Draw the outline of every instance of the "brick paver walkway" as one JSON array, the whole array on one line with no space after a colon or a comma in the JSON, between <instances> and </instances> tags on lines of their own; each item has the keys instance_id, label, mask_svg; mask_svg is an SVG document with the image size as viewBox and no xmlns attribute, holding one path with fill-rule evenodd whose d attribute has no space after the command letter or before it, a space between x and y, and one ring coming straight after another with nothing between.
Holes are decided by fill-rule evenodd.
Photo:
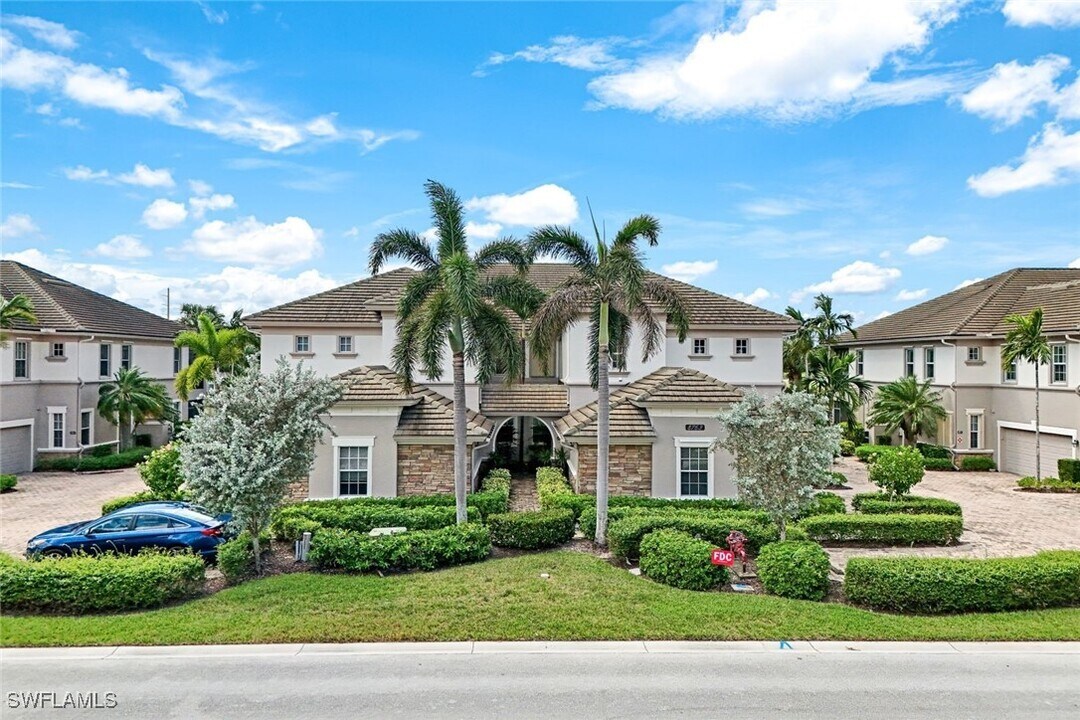
<instances>
[{"instance_id":1,"label":"brick paver walkway","mask_svg":"<svg viewBox=\"0 0 1080 720\"><path fill-rule=\"evenodd\" d=\"M1044 549L1080 549L1080 494L1029 493L1014 491L1018 476L1002 472L954 472L928 471L923 480L912 490L914 494L948 499L961 504L964 518L964 531L959 544L949 547L885 548L827 548L834 565L843 567L849 557L894 554L977 558L1028 555ZM853 458L842 458L837 468L847 476L851 490L837 492L849 502L852 494L877 490L868 480L866 466Z\"/></svg>"},{"instance_id":2,"label":"brick paver walkway","mask_svg":"<svg viewBox=\"0 0 1080 720\"><path fill-rule=\"evenodd\" d=\"M40 532L60 525L99 517L101 505L107 500L145 490L145 485L134 468L102 473L84 474L39 472L20 476L16 491L0 495L0 550L20 556L24 552L27 540Z\"/></svg>"},{"instance_id":3,"label":"brick paver walkway","mask_svg":"<svg viewBox=\"0 0 1080 720\"><path fill-rule=\"evenodd\" d=\"M537 510L539 507L535 477L533 473L516 474L512 479L509 503L511 511L518 511Z\"/></svg>"}]
</instances>

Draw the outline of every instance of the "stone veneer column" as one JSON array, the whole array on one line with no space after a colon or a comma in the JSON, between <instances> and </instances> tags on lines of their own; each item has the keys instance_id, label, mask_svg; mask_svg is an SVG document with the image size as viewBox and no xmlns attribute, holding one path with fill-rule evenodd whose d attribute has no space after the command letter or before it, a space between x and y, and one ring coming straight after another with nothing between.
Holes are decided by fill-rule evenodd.
<instances>
[{"instance_id":1,"label":"stone veneer column","mask_svg":"<svg viewBox=\"0 0 1080 720\"><path fill-rule=\"evenodd\" d=\"M454 493L454 446L450 444L399 444L397 450L397 495L406 495L446 493ZM472 447L468 446L466 461L466 473L470 473Z\"/></svg>"},{"instance_id":2,"label":"stone veneer column","mask_svg":"<svg viewBox=\"0 0 1080 720\"><path fill-rule=\"evenodd\" d=\"M640 444L610 445L609 459L609 494L650 496L652 492L652 446L648 444ZM596 472L596 445L578 445L577 472L573 483L577 493L595 494Z\"/></svg>"}]
</instances>

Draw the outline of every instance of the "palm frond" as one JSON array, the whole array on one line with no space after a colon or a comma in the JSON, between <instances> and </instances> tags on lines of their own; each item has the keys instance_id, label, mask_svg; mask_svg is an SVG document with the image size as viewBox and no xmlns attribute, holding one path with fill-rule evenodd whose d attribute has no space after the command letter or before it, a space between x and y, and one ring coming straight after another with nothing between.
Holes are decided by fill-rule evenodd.
<instances>
[{"instance_id":1,"label":"palm frond","mask_svg":"<svg viewBox=\"0 0 1080 720\"><path fill-rule=\"evenodd\" d=\"M690 321L690 311L688 305L680 292L664 281L655 277L650 276L645 279L643 289L645 299L660 304L665 311L668 323L675 328L679 342L683 342L688 334Z\"/></svg>"},{"instance_id":2,"label":"palm frond","mask_svg":"<svg viewBox=\"0 0 1080 720\"><path fill-rule=\"evenodd\" d=\"M484 282L482 286L482 293L484 297L510 310L523 320L530 318L545 299L545 294L523 275L515 275L498 276Z\"/></svg>"},{"instance_id":3,"label":"palm frond","mask_svg":"<svg viewBox=\"0 0 1080 720\"><path fill-rule=\"evenodd\" d=\"M434 180L428 180L425 184L425 190L431 206L433 224L438 233L438 257L443 260L458 253L466 253L468 249L465 229L463 205L458 195L450 188Z\"/></svg>"},{"instance_id":4,"label":"palm frond","mask_svg":"<svg viewBox=\"0 0 1080 720\"><path fill-rule=\"evenodd\" d=\"M573 325L584 308L591 307L595 299L593 287L583 284L565 284L551 292L532 316L532 330L530 336L530 344L534 352L544 361L548 359L551 351L562 336L565 329Z\"/></svg>"},{"instance_id":5,"label":"palm frond","mask_svg":"<svg viewBox=\"0 0 1080 720\"><path fill-rule=\"evenodd\" d=\"M661 227L659 220L651 215L643 214L630 219L625 223L616 235L612 243L612 250L626 246L633 246L640 241L644 241L649 247L655 247L658 243Z\"/></svg>"},{"instance_id":6,"label":"palm frond","mask_svg":"<svg viewBox=\"0 0 1080 720\"><path fill-rule=\"evenodd\" d=\"M447 257L443 257L440 268L441 288L455 313L462 319L472 317L477 313L482 302L481 283L478 269L466 252L459 252Z\"/></svg>"},{"instance_id":7,"label":"palm frond","mask_svg":"<svg viewBox=\"0 0 1080 720\"><path fill-rule=\"evenodd\" d=\"M479 270L485 270L499 263L507 263L519 272L524 272L530 264L532 255L527 245L512 238L505 238L488 243L475 253L473 260Z\"/></svg>"},{"instance_id":8,"label":"palm frond","mask_svg":"<svg viewBox=\"0 0 1080 720\"><path fill-rule=\"evenodd\" d=\"M378 274L389 260L394 259L404 260L422 270L429 270L437 266L429 243L416 233L405 229L397 229L377 234L369 250L369 271L373 274Z\"/></svg>"},{"instance_id":9,"label":"palm frond","mask_svg":"<svg viewBox=\"0 0 1080 720\"><path fill-rule=\"evenodd\" d=\"M584 277L591 278L595 275L598 259L596 250L581 235L569 228L550 225L538 228L529 234L527 242L532 257L547 256L570 263Z\"/></svg>"},{"instance_id":10,"label":"palm frond","mask_svg":"<svg viewBox=\"0 0 1080 720\"><path fill-rule=\"evenodd\" d=\"M441 379L443 366L452 320L455 314L453 303L447 292L443 290L430 295L419 314L419 323L417 329L417 346L425 375L434 380Z\"/></svg>"},{"instance_id":11,"label":"palm frond","mask_svg":"<svg viewBox=\"0 0 1080 720\"><path fill-rule=\"evenodd\" d=\"M466 337L466 359L476 367L478 383L485 383L491 377L501 371L505 374L507 382L520 377L524 366L524 354L522 346L512 324L503 312L488 303L484 303L479 311L472 317L467 319L464 326Z\"/></svg>"}]
</instances>

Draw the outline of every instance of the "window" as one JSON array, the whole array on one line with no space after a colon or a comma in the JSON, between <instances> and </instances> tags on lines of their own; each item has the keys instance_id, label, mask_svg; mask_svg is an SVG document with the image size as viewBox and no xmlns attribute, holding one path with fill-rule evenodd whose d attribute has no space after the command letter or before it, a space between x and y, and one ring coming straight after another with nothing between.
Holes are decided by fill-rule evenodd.
<instances>
[{"instance_id":1,"label":"window","mask_svg":"<svg viewBox=\"0 0 1080 720\"><path fill-rule=\"evenodd\" d=\"M750 356L750 340L747 338L736 338L734 341L734 354L737 356Z\"/></svg>"},{"instance_id":2,"label":"window","mask_svg":"<svg viewBox=\"0 0 1080 720\"><path fill-rule=\"evenodd\" d=\"M967 362L977 363L982 361L982 348L979 346L972 346L967 348Z\"/></svg>"},{"instance_id":3,"label":"window","mask_svg":"<svg viewBox=\"0 0 1080 720\"><path fill-rule=\"evenodd\" d=\"M80 445L84 446L88 446L92 444L93 410L82 410L80 414Z\"/></svg>"},{"instance_id":4,"label":"window","mask_svg":"<svg viewBox=\"0 0 1080 720\"><path fill-rule=\"evenodd\" d=\"M125 344L121 346L121 356L120 367L123 369L131 369L132 365L133 351L133 346L129 344Z\"/></svg>"},{"instance_id":5,"label":"window","mask_svg":"<svg viewBox=\"0 0 1080 720\"><path fill-rule=\"evenodd\" d=\"M1051 346L1051 383L1067 383L1067 346L1063 344L1056 344Z\"/></svg>"},{"instance_id":6,"label":"window","mask_svg":"<svg viewBox=\"0 0 1080 720\"><path fill-rule=\"evenodd\" d=\"M856 352L856 376L862 376L865 374L864 359L864 350L858 349Z\"/></svg>"},{"instance_id":7,"label":"window","mask_svg":"<svg viewBox=\"0 0 1080 720\"><path fill-rule=\"evenodd\" d=\"M191 526L178 520L168 517L160 515L137 515L133 530L139 531L160 530L174 528L186 528Z\"/></svg>"},{"instance_id":8,"label":"window","mask_svg":"<svg viewBox=\"0 0 1080 720\"><path fill-rule=\"evenodd\" d=\"M188 402L188 420L194 420L200 414L201 410L201 401L197 400L192 400Z\"/></svg>"},{"instance_id":9,"label":"window","mask_svg":"<svg viewBox=\"0 0 1080 720\"><path fill-rule=\"evenodd\" d=\"M89 530L89 534L101 534L123 532L129 530L133 516L127 515L109 519L94 526Z\"/></svg>"},{"instance_id":10,"label":"window","mask_svg":"<svg viewBox=\"0 0 1080 720\"><path fill-rule=\"evenodd\" d=\"M187 363L190 367L195 357L194 349L188 346L187 351Z\"/></svg>"},{"instance_id":11,"label":"window","mask_svg":"<svg viewBox=\"0 0 1080 720\"><path fill-rule=\"evenodd\" d=\"M55 448L64 448L65 423L65 417L66 413L62 411L56 411L50 410L50 416L51 442L50 447Z\"/></svg>"},{"instance_id":12,"label":"window","mask_svg":"<svg viewBox=\"0 0 1080 720\"><path fill-rule=\"evenodd\" d=\"M1008 383L1013 383L1017 382L1017 361L1013 360L1010 364L1003 369L1003 382Z\"/></svg>"},{"instance_id":13,"label":"window","mask_svg":"<svg viewBox=\"0 0 1080 720\"><path fill-rule=\"evenodd\" d=\"M904 348L904 376L911 377L915 376L915 352L914 348Z\"/></svg>"},{"instance_id":14,"label":"window","mask_svg":"<svg viewBox=\"0 0 1080 720\"><path fill-rule=\"evenodd\" d=\"M303 335L299 335L294 337L294 352L299 353L306 353L310 352L310 336Z\"/></svg>"},{"instance_id":15,"label":"window","mask_svg":"<svg viewBox=\"0 0 1080 720\"><path fill-rule=\"evenodd\" d=\"M337 353L353 353L353 336L339 336L337 344Z\"/></svg>"},{"instance_id":16,"label":"window","mask_svg":"<svg viewBox=\"0 0 1080 720\"><path fill-rule=\"evenodd\" d=\"M100 344L99 365L99 375L102 377L107 377L111 376L111 345L107 344Z\"/></svg>"},{"instance_id":17,"label":"window","mask_svg":"<svg viewBox=\"0 0 1080 720\"><path fill-rule=\"evenodd\" d=\"M679 497L708 497L709 493L711 461L710 454L710 448L708 444L690 444L678 446L679 468Z\"/></svg>"},{"instance_id":18,"label":"window","mask_svg":"<svg viewBox=\"0 0 1080 720\"><path fill-rule=\"evenodd\" d=\"M61 358L65 357L65 343L61 342L53 342L50 346L50 357L57 358Z\"/></svg>"},{"instance_id":19,"label":"window","mask_svg":"<svg viewBox=\"0 0 1080 720\"><path fill-rule=\"evenodd\" d=\"M973 449L977 449L981 447L980 443L981 439L980 435L982 414L973 414L969 416L969 448Z\"/></svg>"},{"instance_id":20,"label":"window","mask_svg":"<svg viewBox=\"0 0 1080 720\"><path fill-rule=\"evenodd\" d=\"M703 356L708 355L708 338L692 338L692 347L691 354L697 356Z\"/></svg>"},{"instance_id":21,"label":"window","mask_svg":"<svg viewBox=\"0 0 1080 720\"><path fill-rule=\"evenodd\" d=\"M182 355L181 348L177 347L173 347L173 375L179 374L182 368Z\"/></svg>"},{"instance_id":22,"label":"window","mask_svg":"<svg viewBox=\"0 0 1080 720\"><path fill-rule=\"evenodd\" d=\"M369 446L338 446L337 451L338 458L337 471L338 495L343 496L361 496L368 495L369 465Z\"/></svg>"},{"instance_id":23,"label":"window","mask_svg":"<svg viewBox=\"0 0 1080 720\"><path fill-rule=\"evenodd\" d=\"M29 379L29 341L16 341L14 344L14 377L17 379Z\"/></svg>"},{"instance_id":24,"label":"window","mask_svg":"<svg viewBox=\"0 0 1080 720\"><path fill-rule=\"evenodd\" d=\"M928 380L935 378L935 349L929 347L924 349L924 378Z\"/></svg>"}]
</instances>

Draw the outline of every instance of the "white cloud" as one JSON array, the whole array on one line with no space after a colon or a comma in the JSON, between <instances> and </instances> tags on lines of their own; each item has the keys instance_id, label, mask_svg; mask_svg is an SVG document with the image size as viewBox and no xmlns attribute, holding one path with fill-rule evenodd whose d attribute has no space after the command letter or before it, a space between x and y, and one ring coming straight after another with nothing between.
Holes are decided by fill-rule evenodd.
<instances>
[{"instance_id":1,"label":"white cloud","mask_svg":"<svg viewBox=\"0 0 1080 720\"><path fill-rule=\"evenodd\" d=\"M102 180L109 177L109 173L107 170L95 171L85 165L80 165L73 168L63 168L64 175L70 180L79 181L85 181Z\"/></svg>"},{"instance_id":2,"label":"white cloud","mask_svg":"<svg viewBox=\"0 0 1080 720\"><path fill-rule=\"evenodd\" d=\"M1049 123L1043 126L1042 132L1032 138L1023 156L1016 165L1002 165L994 167L981 174L969 177L966 184L982 197L995 197L1012 192L1040 187L1057 185L1074 180L1080 171L1080 131L1068 135L1058 123Z\"/></svg>"},{"instance_id":3,"label":"white cloud","mask_svg":"<svg viewBox=\"0 0 1080 720\"><path fill-rule=\"evenodd\" d=\"M1045 25L1056 28L1074 27L1080 25L1080 4L1074 0L1006 0L1002 10L1010 24L1026 27L1038 25Z\"/></svg>"},{"instance_id":4,"label":"white cloud","mask_svg":"<svg viewBox=\"0 0 1080 720\"><path fill-rule=\"evenodd\" d=\"M122 183L152 188L161 187L170 188L176 186L171 173L168 169L152 169L145 165L138 162L131 172L118 175L117 179Z\"/></svg>"},{"instance_id":5,"label":"white cloud","mask_svg":"<svg viewBox=\"0 0 1080 720\"><path fill-rule=\"evenodd\" d=\"M1059 55L1048 55L1038 58L1032 65L1022 65L1015 61L995 65L989 77L983 82L959 99L966 111L997 122L1004 126L1014 125L1023 119L1034 115L1035 108L1040 104L1054 102L1057 97L1056 79L1070 64L1069 59Z\"/></svg>"},{"instance_id":6,"label":"white cloud","mask_svg":"<svg viewBox=\"0 0 1080 720\"><path fill-rule=\"evenodd\" d=\"M13 238L35 233L40 230L29 214L16 213L14 214L9 214L0 226L0 238Z\"/></svg>"},{"instance_id":7,"label":"white cloud","mask_svg":"<svg viewBox=\"0 0 1080 720\"><path fill-rule=\"evenodd\" d=\"M928 289L926 288L916 290L911 290L903 289L895 296L895 300L904 302L920 300L926 297L928 293Z\"/></svg>"},{"instance_id":8,"label":"white cloud","mask_svg":"<svg viewBox=\"0 0 1080 720\"><path fill-rule=\"evenodd\" d=\"M36 189L41 189L41 186L38 186L16 181L0 181L0 188L9 189L21 189L25 190Z\"/></svg>"},{"instance_id":9,"label":"white cloud","mask_svg":"<svg viewBox=\"0 0 1080 720\"><path fill-rule=\"evenodd\" d=\"M894 313L890 311L885 310L880 312L871 319L874 320L879 320L889 316Z\"/></svg>"},{"instance_id":10,"label":"white cloud","mask_svg":"<svg viewBox=\"0 0 1080 720\"><path fill-rule=\"evenodd\" d=\"M138 236L122 234L114 237L108 241L97 245L94 250L95 254L106 257L117 259L130 259L147 257L151 255L151 251L142 242Z\"/></svg>"},{"instance_id":11,"label":"white cloud","mask_svg":"<svg viewBox=\"0 0 1080 720\"><path fill-rule=\"evenodd\" d=\"M839 294L872 294L886 291L892 287L902 274L899 269L882 267L868 261L856 261L833 272L829 280L808 286L792 295L793 302L801 302L803 298L814 293Z\"/></svg>"},{"instance_id":12,"label":"white cloud","mask_svg":"<svg viewBox=\"0 0 1080 720\"><path fill-rule=\"evenodd\" d=\"M160 230L174 227L182 223L187 218L188 212L184 204L162 198L154 201L145 209L142 215L142 220L144 224L152 229Z\"/></svg>"},{"instance_id":13,"label":"white cloud","mask_svg":"<svg viewBox=\"0 0 1080 720\"><path fill-rule=\"evenodd\" d=\"M506 225L531 226L553 224L563 225L573 223L578 217L578 204L574 195L564 188L554 184L546 184L515 195L500 194L474 198L465 203L466 210L484 212L488 221Z\"/></svg>"},{"instance_id":14,"label":"white cloud","mask_svg":"<svg viewBox=\"0 0 1080 720\"><path fill-rule=\"evenodd\" d=\"M196 229L184 247L204 258L222 262L232 262L263 266L289 266L312 259L321 253L320 230L315 229L304 219L291 216L279 223L267 225L250 216L230 223L220 220L208 222Z\"/></svg>"},{"instance_id":15,"label":"white cloud","mask_svg":"<svg viewBox=\"0 0 1080 720\"><path fill-rule=\"evenodd\" d=\"M210 196L213 192L213 186L206 182L201 180L189 180L188 184L191 191L195 196L201 197Z\"/></svg>"},{"instance_id":16,"label":"white cloud","mask_svg":"<svg viewBox=\"0 0 1080 720\"><path fill-rule=\"evenodd\" d=\"M872 75L898 54L922 51L928 43L935 29L953 20L962 1L924 2L917 0L839 0L835 2L804 2L800 0L777 0L773 3L754 2L743 4L738 17L725 28L703 32L691 50L648 56L627 71L606 74L588 84L601 106L618 107L682 118L707 118L728 115L753 114L780 121L808 120L846 109L918 102L955 89L956 80L947 75L925 76L884 81L871 80Z\"/></svg>"},{"instance_id":17,"label":"white cloud","mask_svg":"<svg viewBox=\"0 0 1080 720\"><path fill-rule=\"evenodd\" d=\"M945 248L949 241L947 237L930 235L926 235L907 246L906 254L917 256L921 256L935 253L940 251Z\"/></svg>"},{"instance_id":18,"label":"white cloud","mask_svg":"<svg viewBox=\"0 0 1080 720\"><path fill-rule=\"evenodd\" d=\"M71 50L77 47L81 33L70 30L62 24L31 16L9 15L3 15L3 21L5 25L24 28L33 37L38 40L61 50Z\"/></svg>"},{"instance_id":19,"label":"white cloud","mask_svg":"<svg viewBox=\"0 0 1080 720\"><path fill-rule=\"evenodd\" d=\"M63 80L63 92L71 99L88 106L113 110L122 114L150 117L159 117L175 121L180 118L180 109L184 102L183 94L174 86L162 85L160 90L150 90L132 85L125 69L121 68L109 71L93 65L81 64L68 71Z\"/></svg>"},{"instance_id":20,"label":"white cloud","mask_svg":"<svg viewBox=\"0 0 1080 720\"><path fill-rule=\"evenodd\" d=\"M662 266L662 272L669 277L683 282L692 283L705 276L715 271L718 265L718 261L714 260L712 261L679 261Z\"/></svg>"},{"instance_id":21,"label":"white cloud","mask_svg":"<svg viewBox=\"0 0 1080 720\"><path fill-rule=\"evenodd\" d=\"M962 288L967 287L978 282L980 282L985 278L979 277L968 279L963 281L953 288L954 291Z\"/></svg>"},{"instance_id":22,"label":"white cloud","mask_svg":"<svg viewBox=\"0 0 1080 720\"><path fill-rule=\"evenodd\" d=\"M782 217L794 215L815 208L817 204L802 198L760 198L741 204L741 209L748 215L763 217Z\"/></svg>"},{"instance_id":23,"label":"white cloud","mask_svg":"<svg viewBox=\"0 0 1080 720\"><path fill-rule=\"evenodd\" d=\"M487 75L486 68L496 66L515 61L521 61L535 63L552 63L568 67L592 72L616 69L624 66L625 62L613 55L613 49L628 42L623 38L616 37L593 39L585 39L571 35L553 37L547 45L534 44L511 54L493 53L473 74L480 77Z\"/></svg>"},{"instance_id":24,"label":"white cloud","mask_svg":"<svg viewBox=\"0 0 1080 720\"><path fill-rule=\"evenodd\" d=\"M228 21L229 16L227 11L223 10L219 11L215 11L205 2L197 0L197 4L207 21L212 24L221 25Z\"/></svg>"},{"instance_id":25,"label":"white cloud","mask_svg":"<svg viewBox=\"0 0 1080 720\"><path fill-rule=\"evenodd\" d=\"M198 219L202 219L207 212L218 211L235 207L236 205L234 197L230 194L220 194L216 193L206 197L196 196L189 198L188 204L191 210L191 214Z\"/></svg>"},{"instance_id":26,"label":"white cloud","mask_svg":"<svg viewBox=\"0 0 1080 720\"><path fill-rule=\"evenodd\" d=\"M1079 257L1074 260L1068 265L1069 268L1080 269L1080 257Z\"/></svg>"},{"instance_id":27,"label":"white cloud","mask_svg":"<svg viewBox=\"0 0 1080 720\"><path fill-rule=\"evenodd\" d=\"M735 293L730 296L733 298L749 304L757 304L775 296L764 288L759 287L750 293L749 294Z\"/></svg>"},{"instance_id":28,"label":"white cloud","mask_svg":"<svg viewBox=\"0 0 1080 720\"><path fill-rule=\"evenodd\" d=\"M342 236L348 238L355 238L360 236L361 232L359 226L353 226L348 229L342 233Z\"/></svg>"}]
</instances>

